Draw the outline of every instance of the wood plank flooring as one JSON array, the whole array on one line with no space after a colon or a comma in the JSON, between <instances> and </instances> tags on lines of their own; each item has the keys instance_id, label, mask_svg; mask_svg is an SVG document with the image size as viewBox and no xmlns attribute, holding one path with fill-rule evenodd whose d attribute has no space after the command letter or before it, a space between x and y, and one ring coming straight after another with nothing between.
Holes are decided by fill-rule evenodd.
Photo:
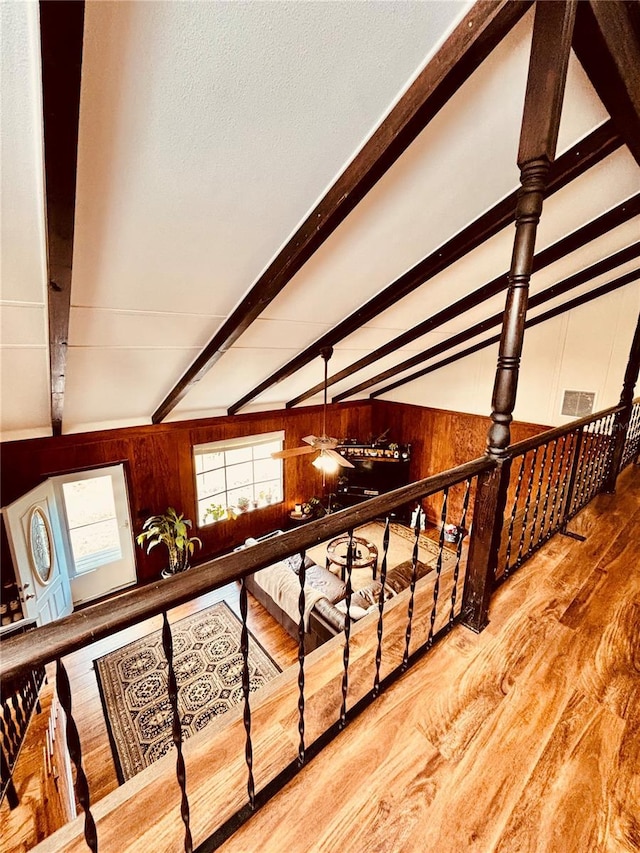
<instances>
[{"instance_id":1,"label":"wood plank flooring","mask_svg":"<svg viewBox=\"0 0 640 853\"><path fill-rule=\"evenodd\" d=\"M622 475L617 496L600 496L571 525L589 538L583 543L557 536L499 590L490 610L490 626L479 636L458 629L382 696L292 782L223 846L224 853L263 851L338 851L369 852L428 851L483 853L619 853L640 850L640 471L630 468Z\"/></svg>"},{"instance_id":2,"label":"wood plank flooring","mask_svg":"<svg viewBox=\"0 0 640 853\"><path fill-rule=\"evenodd\" d=\"M47 719L55 678L55 668L52 664L48 669L49 679L41 694L43 714L34 716L14 777L20 800L19 807L11 812L5 799L0 808L0 852L24 853L64 824L62 813L56 801L56 791L43 769L42 752L46 741ZM83 761L93 803L119 788L101 702L93 668L93 660L161 627L161 618L157 617L97 643L65 659L72 690L74 716L79 731L83 752ZM269 614L249 596L248 626L283 671L297 661L297 644ZM239 585L232 584L170 611L170 621L174 622L223 599L239 614Z\"/></svg>"},{"instance_id":3,"label":"wood plank flooring","mask_svg":"<svg viewBox=\"0 0 640 853\"><path fill-rule=\"evenodd\" d=\"M395 851L539 851L565 853L640 851L640 542L640 471L630 468L622 475L617 496L600 496L570 526L589 537L585 543L557 536L499 590L491 606L489 627L479 636L459 627L357 719L282 792L222 847L226 851ZM92 667L92 659L160 626L159 618L69 657L67 661L93 802L117 786ZM21 818L3 803L0 815L2 850L28 850L52 826L38 816L44 806L37 793L37 768L18 781L22 792L36 790L23 799ZM297 644L252 600L249 627L283 669L297 660ZM237 587L230 587L173 611L174 621L223 597L238 610ZM325 655L326 667L309 667L309 695L333 685L334 655ZM158 834L146 836L127 849L179 850L158 825ZM256 736L268 744L273 736L268 724L279 710L266 704L263 720L256 716ZM358 686L364 631L354 632L354 689ZM277 726L291 734L291 749L296 749L295 714ZM122 836L101 842L101 851L124 851ZM156 790L141 788L141 799L131 802L132 816ZM195 795L192 811L221 806ZM29 826L28 838L21 838L17 826ZM124 802L117 809L125 821L128 807ZM315 712L310 701L310 727Z\"/></svg>"}]
</instances>

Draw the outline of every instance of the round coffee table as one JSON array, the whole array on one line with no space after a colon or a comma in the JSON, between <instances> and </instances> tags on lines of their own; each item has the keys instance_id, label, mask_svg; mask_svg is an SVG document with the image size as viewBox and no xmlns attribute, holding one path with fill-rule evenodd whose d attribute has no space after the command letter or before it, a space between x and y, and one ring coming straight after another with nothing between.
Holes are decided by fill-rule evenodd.
<instances>
[{"instance_id":1,"label":"round coffee table","mask_svg":"<svg viewBox=\"0 0 640 853\"><path fill-rule=\"evenodd\" d=\"M327 546L326 566L329 570L332 563L340 568L340 578L345 580L349 543L352 542L351 564L353 568L372 568L374 581L377 573L378 549L373 543L363 538L354 536L351 538L347 533L330 541Z\"/></svg>"}]
</instances>

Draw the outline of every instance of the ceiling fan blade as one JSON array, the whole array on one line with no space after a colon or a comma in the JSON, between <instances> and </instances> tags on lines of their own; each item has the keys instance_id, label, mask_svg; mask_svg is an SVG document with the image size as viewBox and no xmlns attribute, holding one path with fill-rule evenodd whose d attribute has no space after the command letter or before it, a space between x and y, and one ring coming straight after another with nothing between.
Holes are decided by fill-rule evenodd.
<instances>
[{"instance_id":1,"label":"ceiling fan blade","mask_svg":"<svg viewBox=\"0 0 640 853\"><path fill-rule=\"evenodd\" d=\"M310 435L302 438L301 440L311 445L315 445L318 439L315 435Z\"/></svg>"},{"instance_id":2,"label":"ceiling fan blade","mask_svg":"<svg viewBox=\"0 0 640 853\"><path fill-rule=\"evenodd\" d=\"M287 458L316 452L316 448L308 446L300 447L291 449L274 452L271 454L271 458L278 459L285 459Z\"/></svg>"},{"instance_id":3,"label":"ceiling fan blade","mask_svg":"<svg viewBox=\"0 0 640 853\"><path fill-rule=\"evenodd\" d=\"M340 466L348 468L354 468L355 466L341 455L334 450L330 449L325 449L324 453L340 465Z\"/></svg>"}]
</instances>

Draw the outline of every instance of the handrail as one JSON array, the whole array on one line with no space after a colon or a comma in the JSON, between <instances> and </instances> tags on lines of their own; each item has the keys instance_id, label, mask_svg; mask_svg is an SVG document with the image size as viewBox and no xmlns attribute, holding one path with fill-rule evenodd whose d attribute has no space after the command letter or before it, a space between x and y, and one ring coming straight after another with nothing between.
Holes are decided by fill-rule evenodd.
<instances>
[{"instance_id":1,"label":"handrail","mask_svg":"<svg viewBox=\"0 0 640 853\"><path fill-rule=\"evenodd\" d=\"M611 414L620 412L625 407L617 405L590 415L565 425L551 429L512 445L508 449L507 454L510 459L522 455L555 439L572 432L588 424L596 421Z\"/></svg>"},{"instance_id":2,"label":"handrail","mask_svg":"<svg viewBox=\"0 0 640 853\"><path fill-rule=\"evenodd\" d=\"M297 553L356 526L373 520L400 505L427 497L492 468L497 463L485 456L366 501L359 505L342 510L244 550L216 558L177 575L121 594L38 628L25 637L12 638L3 643L0 664L0 684L19 674L23 668L41 665L78 650L91 643L252 573L293 553Z\"/></svg>"}]
</instances>

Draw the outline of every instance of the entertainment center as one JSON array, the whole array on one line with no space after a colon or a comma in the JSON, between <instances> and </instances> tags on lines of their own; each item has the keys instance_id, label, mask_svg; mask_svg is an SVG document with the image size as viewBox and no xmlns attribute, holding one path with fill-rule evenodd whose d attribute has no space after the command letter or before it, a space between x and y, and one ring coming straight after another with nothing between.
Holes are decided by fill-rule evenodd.
<instances>
[{"instance_id":1,"label":"entertainment center","mask_svg":"<svg viewBox=\"0 0 640 853\"><path fill-rule=\"evenodd\" d=\"M336 491L337 501L345 508L408 484L410 480L411 445L407 444L400 445L391 443L384 446L358 443L354 440L344 442L336 447L336 451L346 458L355 467L342 469L337 482Z\"/></svg>"}]
</instances>

